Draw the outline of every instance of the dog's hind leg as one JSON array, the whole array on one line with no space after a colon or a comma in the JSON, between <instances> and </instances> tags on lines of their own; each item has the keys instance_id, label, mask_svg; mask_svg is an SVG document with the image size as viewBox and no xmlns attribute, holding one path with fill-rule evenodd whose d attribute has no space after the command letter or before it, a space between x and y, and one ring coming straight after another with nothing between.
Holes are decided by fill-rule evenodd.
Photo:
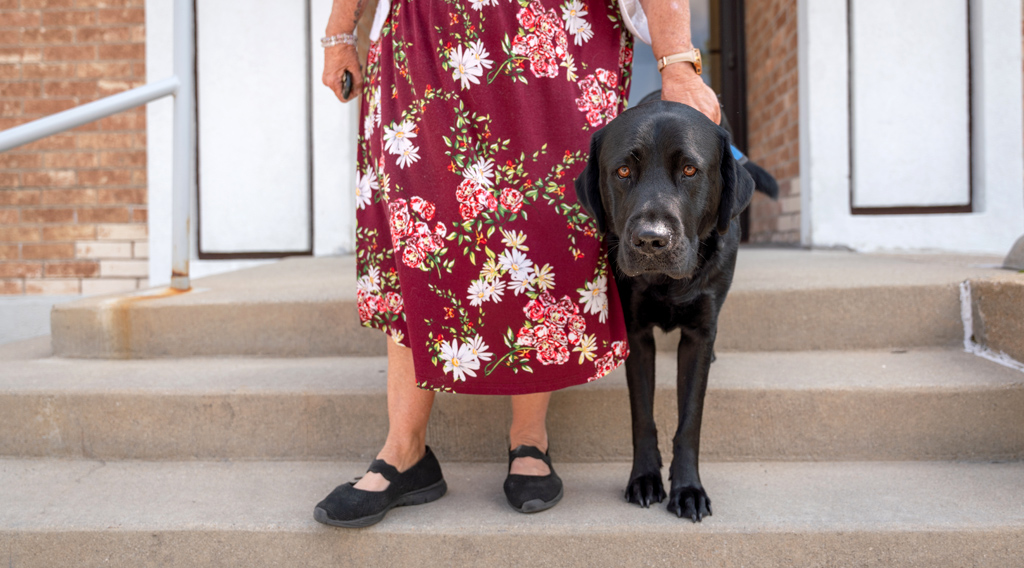
<instances>
[{"instance_id":1,"label":"dog's hind leg","mask_svg":"<svg viewBox=\"0 0 1024 568\"><path fill-rule=\"evenodd\" d=\"M666 497L661 475L662 460L659 450L653 407L655 386L655 347L652 328L638 331L630 331L629 336L630 354L626 362L626 369L632 420L633 452L633 467L625 494L626 501L645 507L660 502Z\"/></svg>"},{"instance_id":2,"label":"dog's hind leg","mask_svg":"<svg viewBox=\"0 0 1024 568\"><path fill-rule=\"evenodd\" d=\"M699 450L702 415L708 375L714 349L716 327L713 322L708 329L683 328L678 351L677 391L679 424L673 440L673 458L670 468L670 493L667 508L679 517L685 517L697 522L711 515L711 503L701 483L699 473Z\"/></svg>"}]
</instances>

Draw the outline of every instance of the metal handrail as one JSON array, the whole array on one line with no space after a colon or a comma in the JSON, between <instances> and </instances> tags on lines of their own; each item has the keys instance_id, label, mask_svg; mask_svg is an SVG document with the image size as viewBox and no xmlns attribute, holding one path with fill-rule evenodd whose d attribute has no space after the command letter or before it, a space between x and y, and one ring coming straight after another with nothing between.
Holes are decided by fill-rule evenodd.
<instances>
[{"instance_id":1,"label":"metal handrail","mask_svg":"<svg viewBox=\"0 0 1024 568\"><path fill-rule=\"evenodd\" d=\"M0 132L0 153L8 150L159 99L169 95L174 95L174 112L172 170L172 263L171 288L183 291L190 290L189 270L191 197L194 191L196 175L195 166L196 133L195 98L194 4L192 0L174 0L174 75L168 78L107 97L24 124Z\"/></svg>"}]
</instances>

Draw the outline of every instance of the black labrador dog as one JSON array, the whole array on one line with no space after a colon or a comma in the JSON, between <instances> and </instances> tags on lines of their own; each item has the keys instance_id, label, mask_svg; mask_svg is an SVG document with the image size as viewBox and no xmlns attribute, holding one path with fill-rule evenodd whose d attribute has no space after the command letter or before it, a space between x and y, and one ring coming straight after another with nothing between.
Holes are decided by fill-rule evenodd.
<instances>
[{"instance_id":1,"label":"black labrador dog","mask_svg":"<svg viewBox=\"0 0 1024 568\"><path fill-rule=\"evenodd\" d=\"M699 477L698 461L703 405L710 364L713 360L718 316L732 281L740 237L739 215L749 203L756 188L776 199L778 184L765 170L748 161L741 165L732 153L730 132L687 105L659 100L653 94L636 107L627 110L592 137L588 165L575 183L578 200L605 236L624 311L630 351L626 367L632 418L633 466L625 494L627 501L646 507L665 498L660 469L662 465L653 413L655 362L654 325L666 330L682 329L677 358L678 424L673 441L668 510L696 522L711 514L711 504Z\"/></svg>"}]
</instances>

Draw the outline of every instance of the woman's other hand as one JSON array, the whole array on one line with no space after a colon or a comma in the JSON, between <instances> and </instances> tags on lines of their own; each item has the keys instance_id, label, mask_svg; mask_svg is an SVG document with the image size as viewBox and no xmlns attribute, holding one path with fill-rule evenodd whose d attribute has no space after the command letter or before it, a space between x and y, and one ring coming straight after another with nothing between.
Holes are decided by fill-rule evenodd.
<instances>
[{"instance_id":1,"label":"woman's other hand","mask_svg":"<svg viewBox=\"0 0 1024 568\"><path fill-rule=\"evenodd\" d=\"M706 84L696 72L691 63L681 62L666 66L662 71L662 99L683 103L699 110L717 124L721 123L721 108L717 96L711 87Z\"/></svg>"},{"instance_id":2,"label":"woman's other hand","mask_svg":"<svg viewBox=\"0 0 1024 568\"><path fill-rule=\"evenodd\" d=\"M358 97L361 91L363 80L356 46L341 44L325 48L325 61L322 79L323 83L332 90L338 99L343 102L347 102ZM343 95L343 82L345 71L350 72L352 79L352 88L347 99Z\"/></svg>"}]
</instances>

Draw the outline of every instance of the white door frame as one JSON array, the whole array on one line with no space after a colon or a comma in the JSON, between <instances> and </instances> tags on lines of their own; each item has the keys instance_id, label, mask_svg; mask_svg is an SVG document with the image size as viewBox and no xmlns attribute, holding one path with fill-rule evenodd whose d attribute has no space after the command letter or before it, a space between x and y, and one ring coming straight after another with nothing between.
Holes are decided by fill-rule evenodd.
<instances>
[{"instance_id":1,"label":"white door frame","mask_svg":"<svg viewBox=\"0 0 1024 568\"><path fill-rule=\"evenodd\" d=\"M804 245L818 247L846 247L861 251L884 250L933 250L1004 255L1024 230L1024 113L1022 109L1021 2L1001 0L971 0L973 212L958 214L906 215L852 215L850 200L850 163L848 23L847 0L798 0L801 203L801 240Z\"/></svg>"},{"instance_id":2,"label":"white door frame","mask_svg":"<svg viewBox=\"0 0 1024 568\"><path fill-rule=\"evenodd\" d=\"M352 252L355 247L355 211L354 200L356 144L358 117L358 102L341 104L320 81L324 54L316 41L325 28L332 0L309 0L313 47L312 51L313 195L314 232L313 251L315 256L334 255ZM171 272L171 143L173 101L168 98L149 104L147 108L148 225L150 248L149 274L151 286L168 285ZM173 0L146 0L146 59L147 81L158 80L173 74L172 48ZM196 277L235 270L272 261L260 260L198 260L196 223L192 223L190 274ZM247 7L242 0L216 0L235 2L241 11ZM191 219L197 219L194 208ZM197 199L192 196L193 207Z\"/></svg>"}]
</instances>

